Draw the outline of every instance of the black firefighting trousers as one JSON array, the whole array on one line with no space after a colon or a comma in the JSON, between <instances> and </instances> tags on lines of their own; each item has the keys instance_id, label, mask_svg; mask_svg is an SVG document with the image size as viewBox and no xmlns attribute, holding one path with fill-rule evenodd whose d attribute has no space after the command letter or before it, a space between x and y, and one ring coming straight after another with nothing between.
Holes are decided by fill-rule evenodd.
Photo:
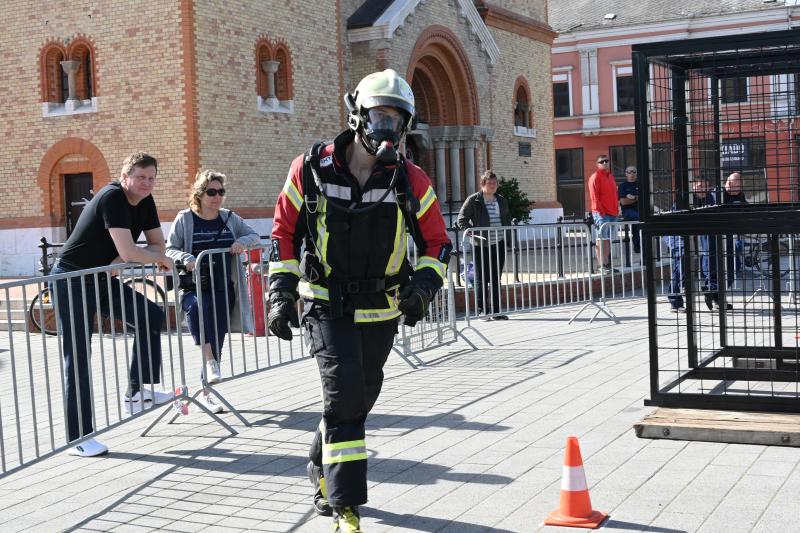
<instances>
[{"instance_id":1,"label":"black firefighting trousers","mask_svg":"<svg viewBox=\"0 0 800 533\"><path fill-rule=\"evenodd\" d=\"M394 320L356 326L352 315L346 314L339 318L331 318L329 309L325 305L313 304L304 317L305 340L317 362L321 380L323 400L323 414L308 455L314 464L322 467L325 476L328 502L334 507L361 505L367 503L367 454L364 423L380 393L384 376L383 367L391 350L398 323Z\"/></svg>"}]
</instances>

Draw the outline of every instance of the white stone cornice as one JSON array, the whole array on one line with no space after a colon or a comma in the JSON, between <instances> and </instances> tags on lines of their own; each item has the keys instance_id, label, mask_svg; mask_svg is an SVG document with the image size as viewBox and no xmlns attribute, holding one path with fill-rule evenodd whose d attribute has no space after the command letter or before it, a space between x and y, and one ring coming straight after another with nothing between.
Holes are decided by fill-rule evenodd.
<instances>
[{"instance_id":1,"label":"white stone cornice","mask_svg":"<svg viewBox=\"0 0 800 533\"><path fill-rule=\"evenodd\" d=\"M395 0L378 18L371 26L347 30L348 40L351 43L391 38L399 27L403 25L409 16L413 14L416 8L420 4L424 4L424 0Z\"/></svg>"},{"instance_id":2,"label":"white stone cornice","mask_svg":"<svg viewBox=\"0 0 800 533\"><path fill-rule=\"evenodd\" d=\"M424 4L426 0L395 0L378 18L371 26L347 30L348 41L352 43L385 39L390 39L409 19L419 5ZM494 65L500 57L500 50L492 35L480 16L472 0L451 0L451 5L457 8L460 21L468 26L471 34L475 36L481 49L486 55L490 65Z\"/></svg>"},{"instance_id":3,"label":"white stone cornice","mask_svg":"<svg viewBox=\"0 0 800 533\"><path fill-rule=\"evenodd\" d=\"M457 2L462 16L466 19L466 23L470 26L470 31L476 35L480 42L481 48L486 54L491 65L496 64L500 56L500 50L491 33L481 17L475 5L473 0L458 0Z\"/></svg>"}]
</instances>

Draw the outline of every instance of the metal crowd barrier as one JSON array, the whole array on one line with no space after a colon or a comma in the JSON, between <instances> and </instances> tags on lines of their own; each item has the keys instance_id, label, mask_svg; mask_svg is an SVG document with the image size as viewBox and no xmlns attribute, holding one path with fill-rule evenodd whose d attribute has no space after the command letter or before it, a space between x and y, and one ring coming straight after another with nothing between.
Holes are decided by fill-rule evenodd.
<instances>
[{"instance_id":1,"label":"metal crowd barrier","mask_svg":"<svg viewBox=\"0 0 800 533\"><path fill-rule=\"evenodd\" d=\"M202 346L213 343L215 339L222 339L219 361L222 378L220 383L309 357L302 335L296 332L291 341L285 341L271 335L266 328L266 315L268 311L268 261L270 245L263 245L249 248L245 252L248 259L245 265L230 253L230 248L220 248L203 251L197 256L192 278L196 287L203 287L207 282L207 290L193 290L197 297L199 346L195 346L190 336L186 341L187 350L189 354L186 358L189 374L198 376L199 388L188 398L230 431L236 432L220 418L213 414L197 398L205 391L209 393L246 426L252 425L208 379ZM172 414L171 423L180 415L167 411L151 423L152 428L162 417ZM252 331L245 331L243 326L248 319L253 326ZM302 301L298 301L298 316L302 311ZM212 339L207 338L207 328L212 334ZM235 280L235 283L225 283L221 280ZM182 308L182 318L186 314ZM238 281L244 279L245 285Z\"/></svg>"},{"instance_id":2,"label":"metal crowd barrier","mask_svg":"<svg viewBox=\"0 0 800 533\"><path fill-rule=\"evenodd\" d=\"M0 283L5 305L4 331L0 343L0 381L5 385L0 391L0 474L5 474L48 457L155 409L156 401L130 402L126 397L133 379L141 385L139 399L150 397L163 388L168 394L185 381L182 340L175 327L174 292L166 289L168 276L157 274L154 267L130 264L116 265ZM73 354L70 373L74 380L73 437L71 441L67 427L68 391L64 382L65 350ZM140 364L134 364L133 343L147 348ZM160 370L158 349L160 344Z\"/></svg>"},{"instance_id":3,"label":"metal crowd barrier","mask_svg":"<svg viewBox=\"0 0 800 533\"><path fill-rule=\"evenodd\" d=\"M586 224L575 223L530 225L484 228L471 228L465 231L462 244L464 252L464 267L460 274L465 281L464 305L467 328L472 328L471 322L477 318L497 319L509 314L568 303L595 302L591 265L591 230Z\"/></svg>"}]
</instances>

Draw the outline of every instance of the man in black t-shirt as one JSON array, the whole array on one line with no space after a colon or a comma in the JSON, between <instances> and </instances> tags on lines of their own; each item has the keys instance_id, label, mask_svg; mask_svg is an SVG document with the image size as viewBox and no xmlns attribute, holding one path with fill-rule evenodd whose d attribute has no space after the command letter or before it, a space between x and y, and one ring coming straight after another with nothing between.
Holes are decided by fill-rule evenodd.
<instances>
[{"instance_id":1,"label":"man in black t-shirt","mask_svg":"<svg viewBox=\"0 0 800 533\"><path fill-rule=\"evenodd\" d=\"M89 274L53 282L63 344L66 414L68 440L73 441L93 432L93 403L90 377L89 352L91 341L91 325L87 326L83 317L91 319L98 310L104 316L124 317L129 330L135 333L125 405L128 412L140 412L143 408L169 401L174 395L154 390L145 384L160 383L161 365L161 349L160 342L163 313L159 306L113 277L108 279L105 272L97 275ZM52 274L72 272L120 263L155 264L162 271L170 271L173 263L165 254L165 244L154 200L151 194L157 173L157 162L152 156L138 151L123 161L120 179L102 188L85 207L52 270ZM94 439L88 439L72 449L70 455L95 456L107 453L107 447ZM148 244L139 248L135 243L143 232Z\"/></svg>"}]
</instances>

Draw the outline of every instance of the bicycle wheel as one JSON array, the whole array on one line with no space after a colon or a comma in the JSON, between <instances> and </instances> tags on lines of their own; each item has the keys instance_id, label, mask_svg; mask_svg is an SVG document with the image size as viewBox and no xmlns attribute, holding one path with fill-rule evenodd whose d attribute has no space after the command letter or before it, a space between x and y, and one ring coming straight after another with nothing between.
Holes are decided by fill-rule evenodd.
<instances>
[{"instance_id":1,"label":"bicycle wheel","mask_svg":"<svg viewBox=\"0 0 800 533\"><path fill-rule=\"evenodd\" d=\"M28 311L30 322L38 332L42 332L48 335L57 335L57 319L49 288L45 288L36 295L32 300Z\"/></svg>"},{"instance_id":2,"label":"bicycle wheel","mask_svg":"<svg viewBox=\"0 0 800 533\"><path fill-rule=\"evenodd\" d=\"M166 295L162 287L152 279L144 277L133 277L124 281L124 285L131 287L135 291L145 295L148 299L153 300L158 304L163 306L166 300Z\"/></svg>"},{"instance_id":3,"label":"bicycle wheel","mask_svg":"<svg viewBox=\"0 0 800 533\"><path fill-rule=\"evenodd\" d=\"M772 264L773 256L769 243L765 243L760 246L758 258L756 265L759 269L763 277L769 279L773 278L773 268ZM783 278L787 276L789 272L791 261L788 244L779 241L778 248L778 256L780 277Z\"/></svg>"}]
</instances>

